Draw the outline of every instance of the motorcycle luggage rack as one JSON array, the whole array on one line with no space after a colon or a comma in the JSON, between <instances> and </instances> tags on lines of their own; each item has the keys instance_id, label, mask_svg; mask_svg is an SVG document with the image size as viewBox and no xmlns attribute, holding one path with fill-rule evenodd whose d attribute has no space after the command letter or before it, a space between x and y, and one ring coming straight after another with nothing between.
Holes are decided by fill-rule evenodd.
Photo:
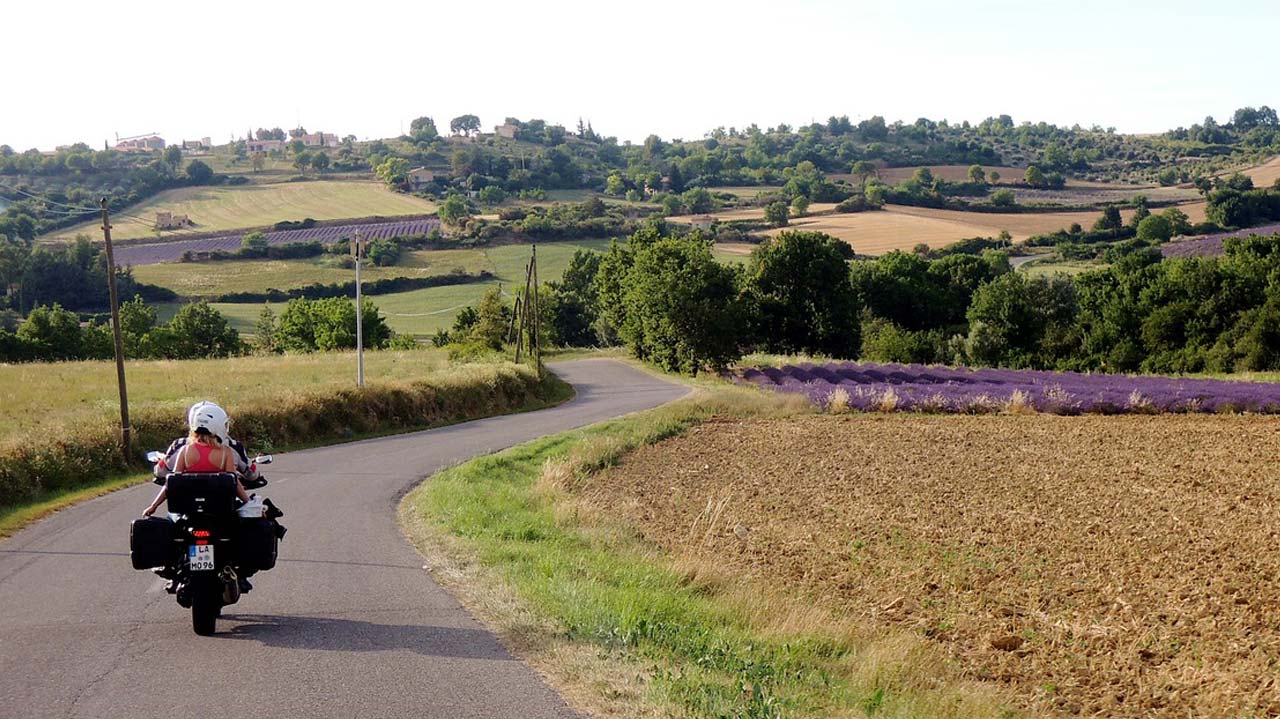
<instances>
[{"instance_id":1,"label":"motorcycle luggage rack","mask_svg":"<svg viewBox=\"0 0 1280 719\"><path fill-rule=\"evenodd\" d=\"M236 488L237 476L233 473L171 473L166 478L166 494L170 512L188 515L212 515L217 516L230 515L234 516L236 511Z\"/></svg>"}]
</instances>

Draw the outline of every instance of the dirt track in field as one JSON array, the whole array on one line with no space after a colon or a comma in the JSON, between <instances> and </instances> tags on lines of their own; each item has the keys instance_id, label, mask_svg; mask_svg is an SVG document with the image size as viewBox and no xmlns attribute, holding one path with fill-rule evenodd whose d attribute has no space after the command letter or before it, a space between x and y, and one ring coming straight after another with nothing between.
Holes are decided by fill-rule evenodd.
<instances>
[{"instance_id":1,"label":"dirt track in field","mask_svg":"<svg viewBox=\"0 0 1280 719\"><path fill-rule=\"evenodd\" d=\"M971 676L1009 685L1032 715L1055 713L1117 717L1280 716L1280 553L1277 508L1280 504L1280 420L1253 416L1141 416L1123 417L855 415L784 420L720 420L627 456L619 466L602 474L586 489L590 501L632 523L649 539L673 553L701 555L763 581L784 583L884 628L911 629L941 644Z\"/></svg>"}]
</instances>

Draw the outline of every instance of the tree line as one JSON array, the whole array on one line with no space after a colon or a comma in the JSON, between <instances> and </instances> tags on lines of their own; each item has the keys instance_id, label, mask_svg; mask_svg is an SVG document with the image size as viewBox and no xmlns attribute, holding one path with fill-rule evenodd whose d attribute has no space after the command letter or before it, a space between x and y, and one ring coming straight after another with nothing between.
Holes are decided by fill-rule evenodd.
<instances>
[{"instance_id":1,"label":"tree line","mask_svg":"<svg viewBox=\"0 0 1280 719\"><path fill-rule=\"evenodd\" d=\"M802 354L909 363L936 363L1084 371L1184 373L1280 369L1280 235L1227 240L1223 257L1162 259L1159 249L1150 245L1134 247L1107 268L1073 277L1032 277L1013 271L1003 250L975 248L979 254L944 253L934 258L898 251L877 258L849 260L845 244L820 232L784 231L761 244L742 267L716 262L708 239L699 232L678 233L660 221L651 221L624 242L615 242L605 254L578 252L560 279L541 287L547 342L569 346L625 345L633 355L668 370L691 373L723 369L748 353ZM502 300L495 294L483 307L465 309L451 333L442 331L436 344L481 341L500 348L504 333L475 330L487 311L489 328L505 328Z\"/></svg>"}]
</instances>

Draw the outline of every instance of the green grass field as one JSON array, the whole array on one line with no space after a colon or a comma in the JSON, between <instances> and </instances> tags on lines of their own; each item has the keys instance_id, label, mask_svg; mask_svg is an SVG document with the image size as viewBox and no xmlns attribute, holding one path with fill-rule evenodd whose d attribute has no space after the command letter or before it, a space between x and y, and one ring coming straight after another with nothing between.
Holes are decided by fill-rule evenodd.
<instances>
[{"instance_id":1,"label":"green grass field","mask_svg":"<svg viewBox=\"0 0 1280 719\"><path fill-rule=\"evenodd\" d=\"M379 183L348 181L310 181L267 184L254 184L231 187L193 187L165 191L113 218L112 239L156 238L157 234L152 230L155 213L159 210L188 215L195 224L190 230L159 233L161 238L179 238L186 234L271 225L282 220L300 220L308 217L319 220L382 216L426 214L435 211L435 204L420 198L392 192ZM101 235L97 220L68 228L44 239L69 239L82 232L95 238Z\"/></svg>"},{"instance_id":2,"label":"green grass field","mask_svg":"<svg viewBox=\"0 0 1280 719\"><path fill-rule=\"evenodd\" d=\"M190 263L170 263L133 267L133 276L140 281L172 289L182 297L205 298L233 292L263 292L270 289L287 290L315 283L343 283L354 279L354 271L337 264L346 257L323 256L315 258L284 260L248 260ZM366 266L362 268L362 279L366 281L398 277L422 277L446 274L456 269L474 273L494 269L480 250L421 250L405 253L399 265L388 267Z\"/></svg>"},{"instance_id":3,"label":"green grass field","mask_svg":"<svg viewBox=\"0 0 1280 719\"><path fill-rule=\"evenodd\" d=\"M1050 277L1058 275L1076 276L1085 272L1106 269L1109 265L1100 261L1077 260L1067 261L1035 261L1029 262L1019 268L1027 277Z\"/></svg>"},{"instance_id":4,"label":"green grass field","mask_svg":"<svg viewBox=\"0 0 1280 719\"><path fill-rule=\"evenodd\" d=\"M478 302L483 293L493 284L499 283L509 295L524 283L524 270L531 253L530 245L508 245L471 250L432 250L412 253L413 261L440 268L445 272L457 266L471 271L490 270L497 278L491 282L446 286L375 296L370 298L386 318L389 326L398 333L424 337L451 325L458 309ZM539 281L559 280L576 250L602 251L608 247L609 239L549 243L538 245ZM250 333L264 305L253 303L214 303L214 307L225 316L233 327L242 333ZM165 321L175 313L180 305L176 303L157 304L160 321ZM319 273L314 269L297 269L294 277L309 278ZM247 261L239 272L252 274L254 265L266 264ZM344 281L353 278L353 271L342 269L346 276L331 281ZM162 265L176 272L186 272L177 265ZM283 309L283 304L269 304L277 314ZM227 286L219 290L225 292L235 291L237 287ZM200 281L192 279L193 285L201 285ZM178 291L172 282L164 282ZM393 271L406 268L384 268Z\"/></svg>"},{"instance_id":5,"label":"green grass field","mask_svg":"<svg viewBox=\"0 0 1280 719\"><path fill-rule=\"evenodd\" d=\"M215 397L227 404L244 404L255 398L326 387L355 386L356 360L353 352L181 361L132 361L125 363L131 408L137 409L156 405L173 408L176 413L203 397ZM118 420L118 399L114 362L99 361L47 363L0 364L0 439L86 420ZM366 377L369 382L412 379L450 367L444 351L423 349L409 352L386 351L368 352L365 356Z\"/></svg>"}]
</instances>

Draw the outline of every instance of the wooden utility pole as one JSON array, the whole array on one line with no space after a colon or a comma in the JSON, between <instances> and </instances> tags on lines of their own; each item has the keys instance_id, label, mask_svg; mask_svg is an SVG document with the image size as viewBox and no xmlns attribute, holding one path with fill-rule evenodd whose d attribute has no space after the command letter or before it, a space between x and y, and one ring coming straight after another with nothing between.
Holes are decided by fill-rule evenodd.
<instances>
[{"instance_id":1,"label":"wooden utility pole","mask_svg":"<svg viewBox=\"0 0 1280 719\"><path fill-rule=\"evenodd\" d=\"M541 358L540 331L540 304L538 288L536 249L536 244L531 246L532 251L530 272L532 279L532 293L531 298L532 312L530 313L532 325L531 348L535 362L535 367L539 377L542 377L543 370Z\"/></svg>"},{"instance_id":2,"label":"wooden utility pole","mask_svg":"<svg viewBox=\"0 0 1280 719\"><path fill-rule=\"evenodd\" d=\"M528 313L530 305L529 292L532 276L533 267L532 262L526 266L526 282L524 292L517 298L515 310L516 323L517 327L515 363L521 362L526 339L525 335L528 329Z\"/></svg>"},{"instance_id":3,"label":"wooden utility pole","mask_svg":"<svg viewBox=\"0 0 1280 719\"><path fill-rule=\"evenodd\" d=\"M110 306L121 413L121 449L126 465L131 460L131 433L124 366L124 354L119 314L119 306L116 271L110 233L109 211L107 200L104 196L100 202L104 240L108 266L107 270Z\"/></svg>"},{"instance_id":4,"label":"wooden utility pole","mask_svg":"<svg viewBox=\"0 0 1280 719\"><path fill-rule=\"evenodd\" d=\"M357 231L352 241L352 248L355 265L356 342L357 364L357 375L358 387L364 388L363 334L361 275L361 265L366 253L366 243L361 233Z\"/></svg>"}]
</instances>

